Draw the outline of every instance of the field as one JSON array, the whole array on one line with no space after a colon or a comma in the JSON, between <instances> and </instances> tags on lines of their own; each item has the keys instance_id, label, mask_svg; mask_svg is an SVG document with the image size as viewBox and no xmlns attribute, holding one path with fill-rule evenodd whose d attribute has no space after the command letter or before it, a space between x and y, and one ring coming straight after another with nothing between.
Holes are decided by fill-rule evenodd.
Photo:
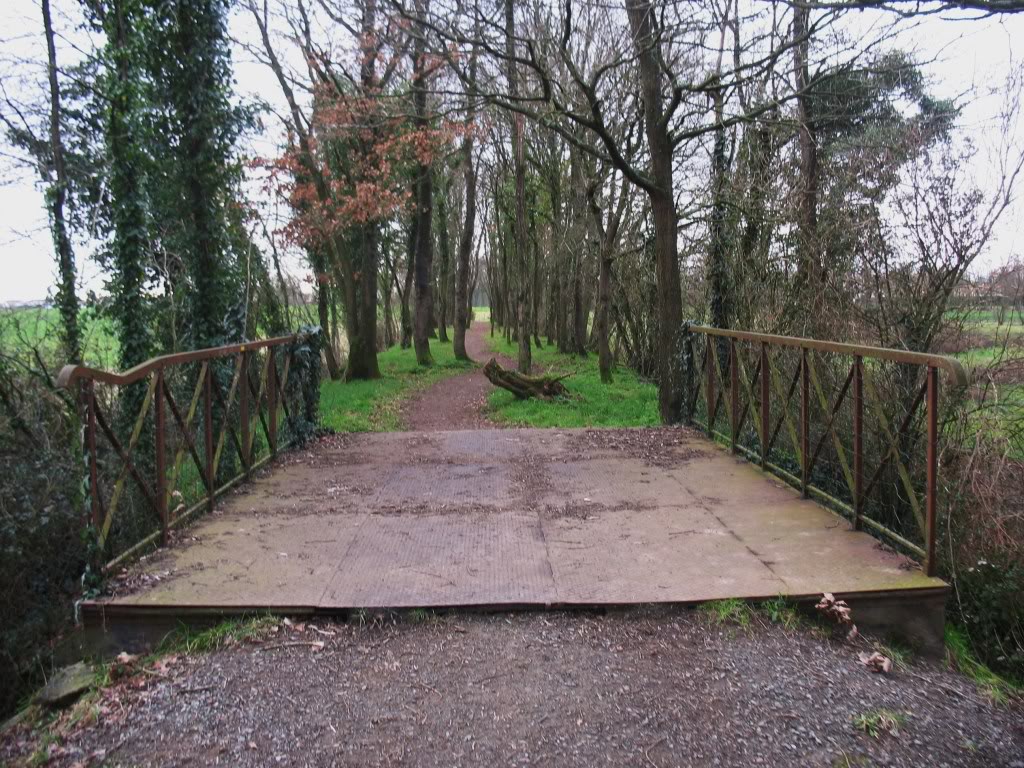
<instances>
[{"instance_id":1,"label":"field","mask_svg":"<svg viewBox=\"0 0 1024 768\"><path fill-rule=\"evenodd\" d=\"M5 354L13 355L17 352L31 354L36 348L45 361L58 357L58 327L60 320L58 311L51 307L32 307L30 308L0 309L0 348ZM85 362L93 367L116 368L119 348L113 324L109 319L100 317L92 310L84 310L81 315L84 342L83 347ZM55 361L60 365L65 361Z\"/></svg>"},{"instance_id":2,"label":"field","mask_svg":"<svg viewBox=\"0 0 1024 768\"><path fill-rule=\"evenodd\" d=\"M969 416L971 429L992 439L1004 442L1008 456L1024 460L1024 354L1024 310L1002 309L980 309L969 312L964 323L962 338L954 347L954 354L967 368L972 381L971 392L973 403Z\"/></svg>"}]
</instances>

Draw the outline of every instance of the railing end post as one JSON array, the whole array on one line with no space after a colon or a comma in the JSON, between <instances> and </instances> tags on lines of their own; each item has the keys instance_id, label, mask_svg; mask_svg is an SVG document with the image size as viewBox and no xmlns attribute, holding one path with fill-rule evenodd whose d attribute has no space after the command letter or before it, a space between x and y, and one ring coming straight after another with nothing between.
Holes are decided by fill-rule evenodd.
<instances>
[{"instance_id":1,"label":"railing end post","mask_svg":"<svg viewBox=\"0 0 1024 768\"><path fill-rule=\"evenodd\" d=\"M155 471L156 475L155 500L161 527L161 539L164 546L168 543L169 531L165 446L166 448L166 432L164 403L165 395L165 385L164 370L161 366L155 371L156 380L154 396L155 442Z\"/></svg>"},{"instance_id":2,"label":"railing end post","mask_svg":"<svg viewBox=\"0 0 1024 768\"><path fill-rule=\"evenodd\" d=\"M863 526L863 482L864 478L863 465L863 422L864 404L863 381L863 357L857 354L854 358L854 405L853 419L854 479L853 507L854 513L853 526L855 530L861 530Z\"/></svg>"},{"instance_id":3,"label":"railing end post","mask_svg":"<svg viewBox=\"0 0 1024 768\"><path fill-rule=\"evenodd\" d=\"M926 417L927 421L927 452L925 538L926 558L925 569L928 576L936 576L937 568L936 554L937 522L937 486L938 464L938 392L939 388L938 369L935 365L928 365L927 371Z\"/></svg>"},{"instance_id":4,"label":"railing end post","mask_svg":"<svg viewBox=\"0 0 1024 768\"><path fill-rule=\"evenodd\" d=\"M801 380L801 433L800 437L801 447L801 492L804 499L809 497L810 424L810 398L809 361L809 349L801 344L800 376Z\"/></svg>"}]
</instances>

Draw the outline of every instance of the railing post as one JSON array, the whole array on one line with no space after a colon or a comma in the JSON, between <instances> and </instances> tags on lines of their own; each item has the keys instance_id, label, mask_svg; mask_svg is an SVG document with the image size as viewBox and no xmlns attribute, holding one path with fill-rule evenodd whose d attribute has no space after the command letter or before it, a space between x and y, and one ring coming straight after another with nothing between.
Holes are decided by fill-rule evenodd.
<instances>
[{"instance_id":1,"label":"railing post","mask_svg":"<svg viewBox=\"0 0 1024 768\"><path fill-rule=\"evenodd\" d=\"M712 348L712 337L704 333L705 343L706 377L707 381L706 385L707 411L707 431L709 438L713 439L714 427L714 408L716 399L715 394L715 379L714 364Z\"/></svg>"},{"instance_id":2,"label":"railing post","mask_svg":"<svg viewBox=\"0 0 1024 768\"><path fill-rule=\"evenodd\" d=\"M204 432L205 460L207 480L207 506L208 512L212 512L214 508L215 495L214 445L213 422L213 395L212 378L214 374L214 367L212 363L206 366L204 385Z\"/></svg>"},{"instance_id":3,"label":"railing post","mask_svg":"<svg viewBox=\"0 0 1024 768\"><path fill-rule=\"evenodd\" d=\"M274 357L274 347L268 347L267 351L268 357L267 384L268 416L269 439L271 455L276 457L277 451L277 380L276 365Z\"/></svg>"},{"instance_id":4,"label":"railing post","mask_svg":"<svg viewBox=\"0 0 1024 768\"><path fill-rule=\"evenodd\" d=\"M80 386L80 397L85 418L85 448L89 470L90 516L93 527L98 531L102 523L101 518L98 479L98 469L96 449L96 422L94 382L90 379L82 379Z\"/></svg>"},{"instance_id":5,"label":"railing post","mask_svg":"<svg viewBox=\"0 0 1024 768\"><path fill-rule=\"evenodd\" d=\"M761 342L761 466L763 470L767 470L768 458L768 445L770 426L770 374L768 348L767 342Z\"/></svg>"},{"instance_id":6,"label":"railing post","mask_svg":"<svg viewBox=\"0 0 1024 768\"><path fill-rule=\"evenodd\" d=\"M240 395L239 405L242 458L244 472L248 476L250 470L249 437L250 424L249 419L249 390L248 367L248 353L242 350L239 361L240 369L239 379Z\"/></svg>"},{"instance_id":7,"label":"railing post","mask_svg":"<svg viewBox=\"0 0 1024 768\"><path fill-rule=\"evenodd\" d=\"M739 407L737 351L736 350L736 340L730 337L729 342L730 386L730 397L731 411L730 415L731 427L731 448L733 455L738 452Z\"/></svg>"},{"instance_id":8,"label":"railing post","mask_svg":"<svg viewBox=\"0 0 1024 768\"><path fill-rule=\"evenodd\" d=\"M863 504L863 415L864 409L863 386L863 357L857 354L854 358L854 376L853 453L854 495L853 502L854 516L853 525L855 530L860 530L862 526Z\"/></svg>"},{"instance_id":9,"label":"railing post","mask_svg":"<svg viewBox=\"0 0 1024 768\"><path fill-rule=\"evenodd\" d=\"M925 533L926 559L925 569L928 576L934 576L937 570L936 553L936 524L938 449L938 369L930 364L927 368L927 461L926 484L926 529Z\"/></svg>"},{"instance_id":10,"label":"railing post","mask_svg":"<svg viewBox=\"0 0 1024 768\"><path fill-rule=\"evenodd\" d=\"M156 474L155 497L157 512L161 525L161 537L163 544L167 545L169 528L166 481L164 391L165 384L163 368L158 368L155 374L156 382L154 397L155 439L155 470Z\"/></svg>"},{"instance_id":11,"label":"railing post","mask_svg":"<svg viewBox=\"0 0 1024 768\"><path fill-rule=\"evenodd\" d=\"M801 368L800 372L801 380L801 434L800 438L801 446L801 490L804 498L808 497L809 478L810 426L810 393L808 360L809 352L806 347L801 347Z\"/></svg>"}]
</instances>

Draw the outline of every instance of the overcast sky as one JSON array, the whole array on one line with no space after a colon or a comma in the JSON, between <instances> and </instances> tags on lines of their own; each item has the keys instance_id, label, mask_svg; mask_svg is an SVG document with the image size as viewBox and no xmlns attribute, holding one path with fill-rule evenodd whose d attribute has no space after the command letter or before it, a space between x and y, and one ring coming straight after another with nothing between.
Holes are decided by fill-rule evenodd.
<instances>
[{"instance_id":1,"label":"overcast sky","mask_svg":"<svg viewBox=\"0 0 1024 768\"><path fill-rule=\"evenodd\" d=\"M1001 85L1007 72L1023 52L1014 57L1013 40L1024 50L1024 14L1014 17L968 21L928 17L897 41L901 48L916 52L920 58L930 61L924 68L931 80L932 93L941 97L958 97L975 89L984 92ZM6 171L0 184L0 302L40 300L49 296L54 282L55 266L41 189L30 173L11 174ZM40 73L44 72L46 56L38 0L1 0L0 21L4 59L16 57L30 63L38 62ZM1006 140L1024 145L1024 125L1019 125L1015 136L1004 136L997 128L1001 98L991 94L967 104L960 124L972 135L984 154L992 151ZM1007 261L1011 256L1024 254L1024 239L1019 232L1024 206L1019 200L1003 215L994 242L976 266L983 272ZM244 94L257 93L268 99L277 91L268 72L240 58L236 66L239 91ZM95 266L86 260L79 265L83 288L102 290L102 280ZM70 0L53 0L57 32L73 34L60 10ZM75 55L65 42L57 53L65 64ZM12 84L10 68L0 70L5 88ZM249 22L237 14L231 24L237 29ZM983 165L977 168L979 180L984 185L987 173ZM271 137L265 138L258 150L267 151ZM7 150L0 141L0 149L6 156ZM1017 196L1024 196L1024 185Z\"/></svg>"}]
</instances>

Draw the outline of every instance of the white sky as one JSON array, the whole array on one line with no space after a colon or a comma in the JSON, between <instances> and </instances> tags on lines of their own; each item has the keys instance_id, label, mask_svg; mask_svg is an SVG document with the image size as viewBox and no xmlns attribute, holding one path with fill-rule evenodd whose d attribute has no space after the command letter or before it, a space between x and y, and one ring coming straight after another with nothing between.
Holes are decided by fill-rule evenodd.
<instances>
[{"instance_id":1,"label":"white sky","mask_svg":"<svg viewBox=\"0 0 1024 768\"><path fill-rule=\"evenodd\" d=\"M896 43L930 61L925 70L932 80L931 91L939 97L957 97L975 88L980 92L1001 86L1014 58L1012 39L1024 40L1024 13L1016 16L974 21L951 21L928 16ZM27 172L0 178L0 303L46 299L54 282L55 267L42 193L34 177ZM37 64L42 74L46 58L38 0L4 0L0 5L0 36L4 50L0 59L8 59L13 55ZM1024 145L1024 125L1018 126L1018 136L1005 137L996 128L1001 99L993 95L982 97L966 105L961 123L985 154L1006 140ZM986 271L1024 252L1024 238L1019 231L1024 212L1024 204L1019 200L1002 216L994 241L976 265L977 271ZM265 99L275 99L278 89L269 72L238 55L235 70L241 94L259 93ZM80 257L79 271L83 289L101 290L103 282L95 265ZM53 0L56 32L73 34L60 10L69 0ZM270 152L278 128L270 118L267 129L274 133L258 142L257 151ZM64 64L74 55L66 44L57 51ZM237 11L232 26L248 25L248 20ZM977 168L978 181L984 186L987 170ZM0 68L0 78L7 84L10 71ZM0 153L7 150L0 141ZM1024 197L1024 185L1017 196Z\"/></svg>"}]
</instances>

